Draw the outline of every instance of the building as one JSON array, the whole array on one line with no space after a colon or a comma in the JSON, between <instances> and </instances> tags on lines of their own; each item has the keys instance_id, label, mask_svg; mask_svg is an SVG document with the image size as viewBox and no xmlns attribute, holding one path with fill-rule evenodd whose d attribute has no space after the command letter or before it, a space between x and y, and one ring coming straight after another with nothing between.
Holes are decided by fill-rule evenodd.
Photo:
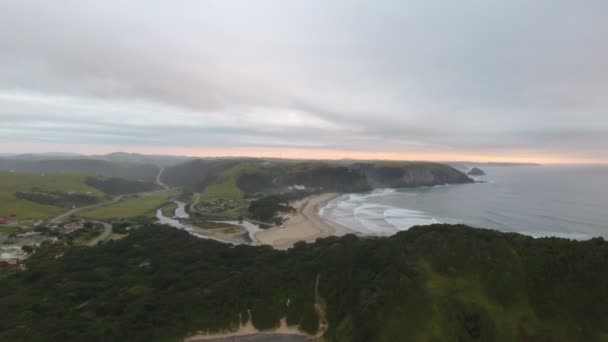
<instances>
[{"instance_id":1,"label":"building","mask_svg":"<svg viewBox=\"0 0 608 342\"><path fill-rule=\"evenodd\" d=\"M10 220L9 218L1 217L0 218L0 225L3 224L8 224Z\"/></svg>"}]
</instances>

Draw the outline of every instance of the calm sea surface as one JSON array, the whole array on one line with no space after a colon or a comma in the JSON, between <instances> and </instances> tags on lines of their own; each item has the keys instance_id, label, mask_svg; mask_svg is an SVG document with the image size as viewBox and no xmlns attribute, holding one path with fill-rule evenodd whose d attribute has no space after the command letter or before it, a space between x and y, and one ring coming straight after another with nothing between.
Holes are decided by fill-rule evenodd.
<instances>
[{"instance_id":1,"label":"calm sea surface","mask_svg":"<svg viewBox=\"0 0 608 342\"><path fill-rule=\"evenodd\" d=\"M382 189L366 194L351 194L340 197L321 210L321 215L327 219L341 224L361 233L377 235L390 235L418 224L444 223L464 223L472 226L524 233L533 236L556 236L577 239L585 239L596 236L608 237L608 166L512 166L508 167L482 167L488 176L475 178L482 183L409 189Z\"/></svg>"}]
</instances>

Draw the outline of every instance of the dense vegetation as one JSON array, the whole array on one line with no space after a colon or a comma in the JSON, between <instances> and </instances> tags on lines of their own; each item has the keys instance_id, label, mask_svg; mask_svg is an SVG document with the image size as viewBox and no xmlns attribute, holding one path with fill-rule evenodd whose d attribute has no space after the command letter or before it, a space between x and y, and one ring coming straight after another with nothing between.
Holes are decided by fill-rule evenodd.
<instances>
[{"instance_id":1,"label":"dense vegetation","mask_svg":"<svg viewBox=\"0 0 608 342\"><path fill-rule=\"evenodd\" d=\"M316 279L319 278L319 292L329 324L324 336L331 341L599 341L608 339L608 244L601 239L579 242L555 238L535 239L521 235L457 226L435 225L413 228L389 238L359 238L352 236L322 239L313 244L300 243L288 251L274 250L268 247L232 246L195 238L182 231L160 226L147 226L133 231L124 240L108 242L97 248L74 247L59 259L44 257L45 248L41 248L27 263L28 271L5 276L0 285L0 340L55 341L174 341L199 330L221 330L236 326L240 317L247 320L250 309L253 325L265 330L276 325L281 317L309 332L318 330L318 317L314 308Z\"/></svg>"},{"instance_id":2,"label":"dense vegetation","mask_svg":"<svg viewBox=\"0 0 608 342\"><path fill-rule=\"evenodd\" d=\"M356 163L352 167L365 174L371 186L375 188L381 188L386 187L399 188L429 186L448 184L454 184L471 183L474 181L463 173L449 166L444 164L425 162L381 162L377 163Z\"/></svg>"},{"instance_id":3,"label":"dense vegetation","mask_svg":"<svg viewBox=\"0 0 608 342\"><path fill-rule=\"evenodd\" d=\"M197 159L192 161L186 162L181 164L166 168L162 176L162 181L167 184L178 186L197 191L201 191L217 177L222 172L237 164L239 160L233 159Z\"/></svg>"},{"instance_id":4,"label":"dense vegetation","mask_svg":"<svg viewBox=\"0 0 608 342\"><path fill-rule=\"evenodd\" d=\"M110 195L118 195L152 191L159 189L159 186L153 183L147 182L128 180L120 178L105 178L87 177L86 184Z\"/></svg>"},{"instance_id":5,"label":"dense vegetation","mask_svg":"<svg viewBox=\"0 0 608 342\"><path fill-rule=\"evenodd\" d=\"M281 220L277 216L277 214L285 212L293 212L295 209L289 205L285 197L281 195L270 195L251 202L248 209L249 217L256 220L280 224Z\"/></svg>"},{"instance_id":6,"label":"dense vegetation","mask_svg":"<svg viewBox=\"0 0 608 342\"><path fill-rule=\"evenodd\" d=\"M282 219L278 215L282 213L289 213L296 210L288 204L292 201L297 200L314 194L313 192L305 191L293 191L284 193L265 196L251 202L248 208L248 212L249 218L269 223L282 224Z\"/></svg>"},{"instance_id":7,"label":"dense vegetation","mask_svg":"<svg viewBox=\"0 0 608 342\"><path fill-rule=\"evenodd\" d=\"M98 202L98 197L86 194L58 192L19 192L14 193L15 198L25 200L44 205L50 205L65 208L75 206L83 206L93 204Z\"/></svg>"},{"instance_id":8,"label":"dense vegetation","mask_svg":"<svg viewBox=\"0 0 608 342\"><path fill-rule=\"evenodd\" d=\"M337 165L328 165L312 163L313 164L303 164L293 168L285 176L286 180L286 184L299 184L311 188L318 188L326 191L343 192L355 192L368 191L372 189L367 180L365 174L355 169L349 167Z\"/></svg>"},{"instance_id":9,"label":"dense vegetation","mask_svg":"<svg viewBox=\"0 0 608 342\"><path fill-rule=\"evenodd\" d=\"M251 194L259 193L271 188L275 186L273 174L269 173L258 170L254 171L244 172L238 176L237 181L237 185L244 193Z\"/></svg>"}]
</instances>

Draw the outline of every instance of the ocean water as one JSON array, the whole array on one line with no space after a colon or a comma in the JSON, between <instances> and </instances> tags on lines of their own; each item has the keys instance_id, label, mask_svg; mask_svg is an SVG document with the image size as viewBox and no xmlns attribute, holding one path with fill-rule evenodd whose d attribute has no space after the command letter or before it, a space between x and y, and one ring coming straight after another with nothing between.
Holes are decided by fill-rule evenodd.
<instances>
[{"instance_id":1,"label":"ocean water","mask_svg":"<svg viewBox=\"0 0 608 342\"><path fill-rule=\"evenodd\" d=\"M344 225L361 234L378 235L390 235L413 226L437 223L463 223L471 226L511 232L517 232L536 237L553 236L575 239L586 239L598 236L608 238L608 166L513 166L503 167L494 166L482 168L488 175L474 178L481 183L406 189L381 189L365 194L346 194L329 203L320 213L325 219Z\"/></svg>"}]
</instances>

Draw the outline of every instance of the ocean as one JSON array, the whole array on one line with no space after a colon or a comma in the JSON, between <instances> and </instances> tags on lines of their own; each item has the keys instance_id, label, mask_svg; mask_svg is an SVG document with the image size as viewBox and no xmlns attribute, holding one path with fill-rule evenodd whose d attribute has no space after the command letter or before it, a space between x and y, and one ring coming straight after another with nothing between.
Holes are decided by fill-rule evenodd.
<instances>
[{"instance_id":1,"label":"ocean","mask_svg":"<svg viewBox=\"0 0 608 342\"><path fill-rule=\"evenodd\" d=\"M474 178L479 182L474 184L452 185L407 189L380 189L364 194L346 194L331 202L320 211L321 217L345 226L360 234L384 236L415 226L437 223L463 223L474 227L487 228L508 232L517 232L535 237L552 236L582 240L600 236L608 239L608 166L487 166L482 168L488 175Z\"/></svg>"}]
</instances>

